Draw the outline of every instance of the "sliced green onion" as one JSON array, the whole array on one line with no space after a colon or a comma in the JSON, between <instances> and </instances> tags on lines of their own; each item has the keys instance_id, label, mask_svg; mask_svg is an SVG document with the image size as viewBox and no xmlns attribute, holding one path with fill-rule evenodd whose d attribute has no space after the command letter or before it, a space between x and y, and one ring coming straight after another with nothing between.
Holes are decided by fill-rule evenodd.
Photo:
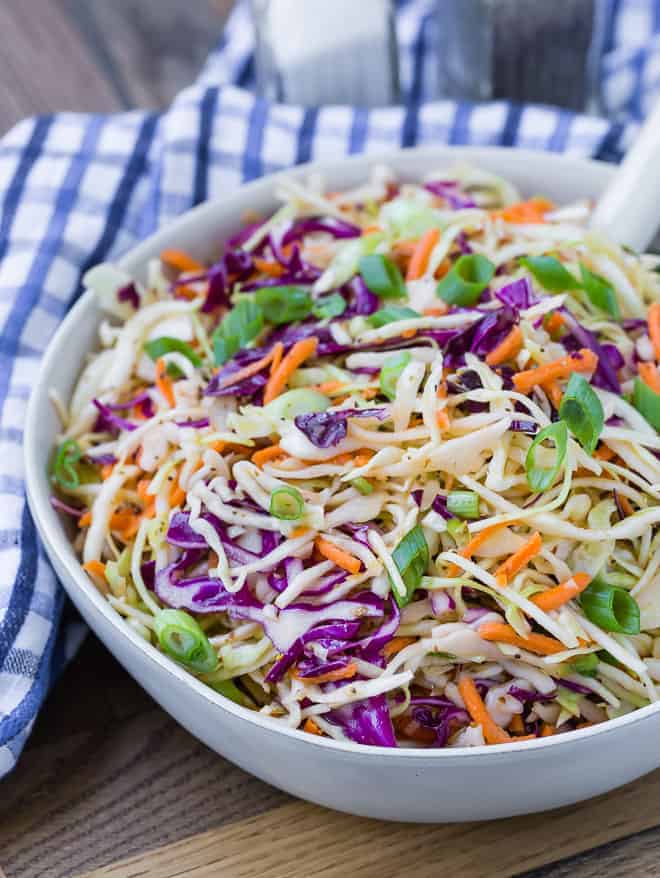
<instances>
[{"instance_id":1,"label":"sliced green onion","mask_svg":"<svg viewBox=\"0 0 660 878\"><path fill-rule=\"evenodd\" d=\"M467 526L464 520L453 518L447 521L447 531L457 544L458 545L460 539L467 534Z\"/></svg>"},{"instance_id":2,"label":"sliced green onion","mask_svg":"<svg viewBox=\"0 0 660 878\"><path fill-rule=\"evenodd\" d=\"M310 412L319 412L324 411L331 405L331 401L327 396L308 388L295 388L282 394L263 407L263 413L270 417L280 419L293 420L296 416Z\"/></svg>"},{"instance_id":3,"label":"sliced green onion","mask_svg":"<svg viewBox=\"0 0 660 878\"><path fill-rule=\"evenodd\" d=\"M379 328L393 322L410 319L418 318L422 315L407 306L396 306L392 305L375 312L366 318L368 323L375 328Z\"/></svg>"},{"instance_id":4,"label":"sliced green onion","mask_svg":"<svg viewBox=\"0 0 660 878\"><path fill-rule=\"evenodd\" d=\"M448 304L460 306L474 306L495 274L495 265L485 257L479 254L464 254L457 260L451 269L437 285L436 294Z\"/></svg>"},{"instance_id":5,"label":"sliced green onion","mask_svg":"<svg viewBox=\"0 0 660 878\"><path fill-rule=\"evenodd\" d=\"M550 291L557 292L579 288L581 284L564 266L555 256L534 256L524 257L519 260L532 274L541 286Z\"/></svg>"},{"instance_id":6,"label":"sliced green onion","mask_svg":"<svg viewBox=\"0 0 660 878\"><path fill-rule=\"evenodd\" d=\"M551 424L539 432L532 443L526 455L525 465L527 480L530 487L534 492L545 492L552 486L562 467L567 453L568 429L565 421L561 420ZM551 467L545 468L536 465L536 453L538 446L546 440L551 440L555 446L555 459Z\"/></svg>"},{"instance_id":7,"label":"sliced green onion","mask_svg":"<svg viewBox=\"0 0 660 878\"><path fill-rule=\"evenodd\" d=\"M643 417L658 431L660 431L660 394L657 393L640 378L636 377L634 381L634 386L632 404Z\"/></svg>"},{"instance_id":8,"label":"sliced green onion","mask_svg":"<svg viewBox=\"0 0 660 878\"><path fill-rule=\"evenodd\" d=\"M399 268L382 254L371 254L361 257L359 264L359 272L369 290L384 299L398 299L406 296L406 288L404 280Z\"/></svg>"},{"instance_id":9,"label":"sliced green onion","mask_svg":"<svg viewBox=\"0 0 660 878\"><path fill-rule=\"evenodd\" d=\"M617 320L621 320L621 314L615 291L611 284L604 278L592 272L581 262L580 267L582 283L581 284L592 304L606 312Z\"/></svg>"},{"instance_id":10,"label":"sliced green onion","mask_svg":"<svg viewBox=\"0 0 660 878\"><path fill-rule=\"evenodd\" d=\"M640 610L638 604L626 590L608 584L598 579L591 582L580 596L579 600L582 608L588 619L605 631L631 635L640 634Z\"/></svg>"},{"instance_id":11,"label":"sliced green onion","mask_svg":"<svg viewBox=\"0 0 660 878\"><path fill-rule=\"evenodd\" d=\"M374 488L372 484L366 478L362 477L356 477L351 483L361 494L365 495L369 495L373 492Z\"/></svg>"},{"instance_id":12,"label":"sliced green onion","mask_svg":"<svg viewBox=\"0 0 660 878\"><path fill-rule=\"evenodd\" d=\"M381 391L388 399L393 400L396 394L396 386L399 378L403 370L411 361L411 354L407 351L401 351L388 356L383 363L381 368L379 382Z\"/></svg>"},{"instance_id":13,"label":"sliced green onion","mask_svg":"<svg viewBox=\"0 0 660 878\"><path fill-rule=\"evenodd\" d=\"M328 319L339 316L344 313L347 307L346 301L340 293L333 293L332 294L324 296L316 300L312 307L312 314L319 319Z\"/></svg>"},{"instance_id":14,"label":"sliced green onion","mask_svg":"<svg viewBox=\"0 0 660 878\"><path fill-rule=\"evenodd\" d=\"M598 664L599 663L598 656L594 653L589 653L589 654L578 656L573 659L571 663L571 670L572 670L584 676L594 676L597 670Z\"/></svg>"},{"instance_id":15,"label":"sliced green onion","mask_svg":"<svg viewBox=\"0 0 660 878\"><path fill-rule=\"evenodd\" d=\"M80 477L75 466L82 456L82 450L76 441L72 439L68 439L59 446L56 453L53 466L53 475L55 480L60 486L66 490L73 490L79 487L80 483Z\"/></svg>"},{"instance_id":16,"label":"sliced green onion","mask_svg":"<svg viewBox=\"0 0 660 878\"><path fill-rule=\"evenodd\" d=\"M207 681L210 686L225 697L242 706L247 707L254 707L254 702L245 695L237 686L233 680L216 680L214 681Z\"/></svg>"},{"instance_id":17,"label":"sliced green onion","mask_svg":"<svg viewBox=\"0 0 660 878\"><path fill-rule=\"evenodd\" d=\"M290 487L283 487L274 491L271 495L269 511L271 515L281 520L291 521L300 519L303 515L305 506L303 497L297 489Z\"/></svg>"},{"instance_id":18,"label":"sliced green onion","mask_svg":"<svg viewBox=\"0 0 660 878\"><path fill-rule=\"evenodd\" d=\"M391 588L398 606L402 607L408 604L412 598L414 592L419 586L426 571L429 560L429 550L421 526L417 525L406 534L392 553L392 558L402 578L406 591L405 595L400 595L396 588Z\"/></svg>"},{"instance_id":19,"label":"sliced green onion","mask_svg":"<svg viewBox=\"0 0 660 878\"><path fill-rule=\"evenodd\" d=\"M298 321L308 316L312 309L313 301L308 291L298 286L290 285L267 287L257 290L255 297L256 304L262 309L265 319L269 322L276 325Z\"/></svg>"},{"instance_id":20,"label":"sliced green onion","mask_svg":"<svg viewBox=\"0 0 660 878\"><path fill-rule=\"evenodd\" d=\"M213 334L214 355L216 364L221 365L234 357L236 353L260 334L263 328L264 316L260 307L252 299L242 299L227 315Z\"/></svg>"},{"instance_id":21,"label":"sliced green onion","mask_svg":"<svg viewBox=\"0 0 660 878\"><path fill-rule=\"evenodd\" d=\"M189 344L177 338L163 336L145 343L144 350L152 360L156 360L169 353L176 352L181 354L187 358L194 366L198 367L202 365L202 360Z\"/></svg>"},{"instance_id":22,"label":"sliced green onion","mask_svg":"<svg viewBox=\"0 0 660 878\"><path fill-rule=\"evenodd\" d=\"M561 401L559 411L560 418L566 423L570 431L589 454L594 453L604 426L604 410L599 398L587 380L580 373L572 372L569 381Z\"/></svg>"},{"instance_id":23,"label":"sliced green onion","mask_svg":"<svg viewBox=\"0 0 660 878\"><path fill-rule=\"evenodd\" d=\"M477 519L479 516L479 497L475 492L458 490L450 492L447 497L447 511L462 519Z\"/></svg>"},{"instance_id":24,"label":"sliced green onion","mask_svg":"<svg viewBox=\"0 0 660 878\"><path fill-rule=\"evenodd\" d=\"M209 673L215 670L218 664L218 657L210 642L196 620L183 610L165 609L156 614L154 621L154 626L160 645L164 652L181 664L199 673Z\"/></svg>"}]
</instances>

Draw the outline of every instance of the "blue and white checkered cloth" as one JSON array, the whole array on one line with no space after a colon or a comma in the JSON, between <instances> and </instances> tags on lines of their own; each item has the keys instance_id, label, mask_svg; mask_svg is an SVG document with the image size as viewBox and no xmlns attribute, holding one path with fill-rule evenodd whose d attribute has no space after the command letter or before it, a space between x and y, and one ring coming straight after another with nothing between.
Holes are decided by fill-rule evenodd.
<instances>
[{"instance_id":1,"label":"blue and white checkered cloth","mask_svg":"<svg viewBox=\"0 0 660 878\"><path fill-rule=\"evenodd\" d=\"M432 0L399 0L397 23L406 106L369 110L338 106L309 109L267 103L249 93L253 80L253 37L245 5L238 5L229 22L221 46L211 55L197 82L180 94L163 114L132 112L109 116L65 113L26 120L12 129L0 143L0 777L13 768L51 683L79 645L85 630L79 621L62 622L64 595L41 548L25 501L22 453L22 431L29 388L40 379L40 358L49 339L80 290L80 275L93 264L119 255L157 227L204 199L224 196L245 181L308 160L422 144L465 144L518 146L617 160L660 91L660 0L595 0L607 5L607 30L600 77L607 118L590 117L543 106L517 106L502 102L475 104L431 100L434 66Z\"/></svg>"}]
</instances>

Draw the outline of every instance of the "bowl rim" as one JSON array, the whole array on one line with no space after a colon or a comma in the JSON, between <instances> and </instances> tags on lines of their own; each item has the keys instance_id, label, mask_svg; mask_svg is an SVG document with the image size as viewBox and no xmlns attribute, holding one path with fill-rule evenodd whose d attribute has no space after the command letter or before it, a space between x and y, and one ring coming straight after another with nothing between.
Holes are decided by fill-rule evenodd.
<instances>
[{"instance_id":1,"label":"bowl rim","mask_svg":"<svg viewBox=\"0 0 660 878\"><path fill-rule=\"evenodd\" d=\"M596 725L555 736L505 744L447 748L383 747L312 735L237 704L204 684L137 634L89 581L62 526L60 517L50 504L48 480L41 470L38 452L41 405L49 405L48 392L41 380L33 387L27 407L24 435L24 459L27 500L39 534L50 557L55 557L67 577L58 577L66 591L74 592L92 617L98 613L109 623L115 636L124 637L148 660L173 679L189 687L209 704L265 731L283 734L305 745L373 759L399 757L415 760L451 760L528 757L544 748L560 749L596 737L602 738L646 720L660 711L660 701ZM310 173L331 174L347 167L360 167L382 162L396 164L403 159L411 161L455 157L467 158L478 164L481 159L506 154L518 165L539 161L562 167L582 167L592 173L597 167L604 181L614 172L612 166L596 160L532 150L514 150L504 147L475 147L425 146L411 149L399 149L372 155L359 155L327 161L314 161L268 175L240 187L225 198L225 206L233 204L238 215L241 211L241 202L254 193L270 190L280 179L303 176ZM175 240L183 231L202 223L217 210L217 201L207 201L192 208L133 247L116 262L131 271L148 259L155 248L162 248L161 241ZM66 314L48 345L40 365L39 376L50 375L70 336L74 338L78 321L94 303L92 291L86 291Z\"/></svg>"}]
</instances>

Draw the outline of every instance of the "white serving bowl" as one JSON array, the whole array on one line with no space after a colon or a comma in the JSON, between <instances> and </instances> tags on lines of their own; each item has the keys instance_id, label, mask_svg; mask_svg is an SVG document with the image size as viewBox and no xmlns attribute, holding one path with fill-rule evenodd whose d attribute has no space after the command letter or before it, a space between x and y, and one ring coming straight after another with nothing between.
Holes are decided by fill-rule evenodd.
<instances>
[{"instance_id":1,"label":"white serving bowl","mask_svg":"<svg viewBox=\"0 0 660 878\"><path fill-rule=\"evenodd\" d=\"M89 292L72 308L53 339L44 358L39 385L34 388L29 405L25 435L25 455L29 504L40 534L60 580L87 623L123 665L165 710L200 740L247 771L292 794L339 810L382 819L410 821L457 821L496 818L553 808L597 795L632 780L660 766L660 706L656 704L590 728L535 741L479 748L428 749L367 747L306 734L240 707L203 685L132 631L90 583L69 541L64 523L49 503L48 459L59 424L47 394L52 386L67 400L80 370L84 353L94 348L101 314ZM544 193L560 203L578 198L598 196L614 173L610 165L551 154L493 148L435 148L400 151L383 159L404 179L414 179L461 159L510 178L526 194ZM274 209L273 176L250 184L224 199L198 206L124 256L121 265L142 279L147 261L166 247L181 247L201 259L217 254L218 244L238 228L245 210L267 213ZM322 172L328 188L336 190L363 182L374 157L356 157L331 164L306 166L287 173L298 177L312 170Z\"/></svg>"}]
</instances>

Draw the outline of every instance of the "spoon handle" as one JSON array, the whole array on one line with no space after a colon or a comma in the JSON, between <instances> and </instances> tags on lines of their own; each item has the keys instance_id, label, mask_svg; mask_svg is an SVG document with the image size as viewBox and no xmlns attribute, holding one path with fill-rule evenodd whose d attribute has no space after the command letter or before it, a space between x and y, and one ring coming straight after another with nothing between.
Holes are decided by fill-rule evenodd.
<instances>
[{"instance_id":1,"label":"spoon handle","mask_svg":"<svg viewBox=\"0 0 660 878\"><path fill-rule=\"evenodd\" d=\"M658 102L646 120L611 183L601 197L592 215L591 226L616 241L640 252L645 250L654 237L660 223L660 102Z\"/></svg>"}]
</instances>

